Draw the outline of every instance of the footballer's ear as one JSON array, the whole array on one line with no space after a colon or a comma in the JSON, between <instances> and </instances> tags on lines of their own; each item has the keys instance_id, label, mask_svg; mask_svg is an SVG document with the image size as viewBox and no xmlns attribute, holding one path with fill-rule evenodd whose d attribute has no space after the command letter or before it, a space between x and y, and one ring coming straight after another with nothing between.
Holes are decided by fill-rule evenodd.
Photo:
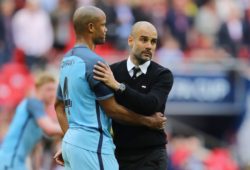
<instances>
[{"instance_id":1,"label":"footballer's ear","mask_svg":"<svg viewBox=\"0 0 250 170\"><path fill-rule=\"evenodd\" d=\"M128 38L128 43L129 47L132 47L134 42L134 38L131 34Z\"/></svg>"},{"instance_id":2,"label":"footballer's ear","mask_svg":"<svg viewBox=\"0 0 250 170\"><path fill-rule=\"evenodd\" d=\"M88 23L88 26L87 24L89 32L93 33L95 29L94 24L92 23Z\"/></svg>"}]
</instances>

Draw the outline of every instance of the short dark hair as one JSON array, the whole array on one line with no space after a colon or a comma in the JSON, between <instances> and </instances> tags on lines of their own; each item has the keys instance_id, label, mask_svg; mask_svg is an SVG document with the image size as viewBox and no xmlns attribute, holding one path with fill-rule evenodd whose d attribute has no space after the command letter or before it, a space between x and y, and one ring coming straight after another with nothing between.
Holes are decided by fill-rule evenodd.
<instances>
[{"instance_id":1,"label":"short dark hair","mask_svg":"<svg viewBox=\"0 0 250 170\"><path fill-rule=\"evenodd\" d=\"M92 6L85 6L83 7L79 7L75 12L73 16L73 22L75 33L77 37L81 36L84 31L87 31L88 25L90 23L94 23L98 21L101 13L105 13L102 10L96 7Z\"/></svg>"}]
</instances>

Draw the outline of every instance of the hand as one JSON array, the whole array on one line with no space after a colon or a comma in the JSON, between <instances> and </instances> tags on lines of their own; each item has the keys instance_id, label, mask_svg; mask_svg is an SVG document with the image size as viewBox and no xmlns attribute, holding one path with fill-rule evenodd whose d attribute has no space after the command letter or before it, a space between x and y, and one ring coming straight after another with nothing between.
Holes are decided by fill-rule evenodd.
<instances>
[{"instance_id":1,"label":"hand","mask_svg":"<svg viewBox=\"0 0 250 170\"><path fill-rule=\"evenodd\" d=\"M94 66L94 71L93 69L94 74L94 78L97 80L104 82L105 84L111 88L116 91L117 89L118 91L119 85L119 84L115 79L113 75L113 73L108 65L105 64L101 62L98 62L98 64Z\"/></svg>"},{"instance_id":2,"label":"hand","mask_svg":"<svg viewBox=\"0 0 250 170\"><path fill-rule=\"evenodd\" d=\"M149 117L149 122L148 126L151 128L157 129L160 130L164 130L166 125L167 118L161 113L160 112L156 112L155 114Z\"/></svg>"},{"instance_id":3,"label":"hand","mask_svg":"<svg viewBox=\"0 0 250 170\"><path fill-rule=\"evenodd\" d=\"M55 157L53 157L57 164L62 165L60 166L64 166L64 161L62 155L62 151L60 150L62 149L58 150L54 156Z\"/></svg>"}]
</instances>

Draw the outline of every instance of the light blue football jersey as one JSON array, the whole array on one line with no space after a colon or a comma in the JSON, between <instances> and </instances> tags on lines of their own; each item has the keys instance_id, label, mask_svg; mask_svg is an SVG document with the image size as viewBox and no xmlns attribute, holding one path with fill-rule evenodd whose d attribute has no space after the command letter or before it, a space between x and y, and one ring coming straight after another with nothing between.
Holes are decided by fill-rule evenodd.
<instances>
[{"instance_id":1,"label":"light blue football jersey","mask_svg":"<svg viewBox=\"0 0 250 170\"><path fill-rule=\"evenodd\" d=\"M37 124L36 120L46 115L45 114L44 104L40 101L34 98L27 98L22 101L17 108L15 114L11 123L8 131L4 138L3 142L0 147L0 160L0 167L6 167L11 168L18 169L17 164L20 168L21 164L24 164L27 157L41 138L43 134L41 129Z\"/></svg>"},{"instance_id":2,"label":"light blue football jersey","mask_svg":"<svg viewBox=\"0 0 250 170\"><path fill-rule=\"evenodd\" d=\"M94 79L93 74L94 65L99 61L105 62L104 60L84 45L76 46L65 55L61 63L60 70L60 76L57 99L64 101L65 107L65 112L66 112L69 125L69 128L62 140L70 144L87 150L92 151L99 153L110 154L114 154L114 149L115 147L110 133L111 123L111 119L107 117L107 116L103 110L98 104L98 100L104 100L109 98L114 95L111 89L106 86L101 82Z\"/></svg>"}]
</instances>

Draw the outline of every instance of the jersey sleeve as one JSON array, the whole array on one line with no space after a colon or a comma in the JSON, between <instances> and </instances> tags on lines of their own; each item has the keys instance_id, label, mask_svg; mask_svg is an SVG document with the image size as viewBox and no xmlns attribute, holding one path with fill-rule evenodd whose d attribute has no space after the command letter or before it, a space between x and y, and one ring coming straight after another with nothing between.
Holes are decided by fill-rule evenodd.
<instances>
[{"instance_id":1,"label":"jersey sleeve","mask_svg":"<svg viewBox=\"0 0 250 170\"><path fill-rule=\"evenodd\" d=\"M38 119L44 116L45 116L45 110L44 105L41 101L34 99L28 99L27 108L28 112L36 118L34 119Z\"/></svg>"},{"instance_id":2,"label":"jersey sleeve","mask_svg":"<svg viewBox=\"0 0 250 170\"><path fill-rule=\"evenodd\" d=\"M59 83L57 90L57 99L62 100L63 100L63 97L61 87Z\"/></svg>"},{"instance_id":3,"label":"jersey sleeve","mask_svg":"<svg viewBox=\"0 0 250 170\"><path fill-rule=\"evenodd\" d=\"M108 64L101 58L97 58L99 59L94 59L90 62L88 63L86 72L87 80L91 88L94 92L96 96L96 100L104 100L109 98L113 96L114 94L112 90L102 82L93 78L94 74L93 72L94 66L99 61L100 61L106 64Z\"/></svg>"}]
</instances>

